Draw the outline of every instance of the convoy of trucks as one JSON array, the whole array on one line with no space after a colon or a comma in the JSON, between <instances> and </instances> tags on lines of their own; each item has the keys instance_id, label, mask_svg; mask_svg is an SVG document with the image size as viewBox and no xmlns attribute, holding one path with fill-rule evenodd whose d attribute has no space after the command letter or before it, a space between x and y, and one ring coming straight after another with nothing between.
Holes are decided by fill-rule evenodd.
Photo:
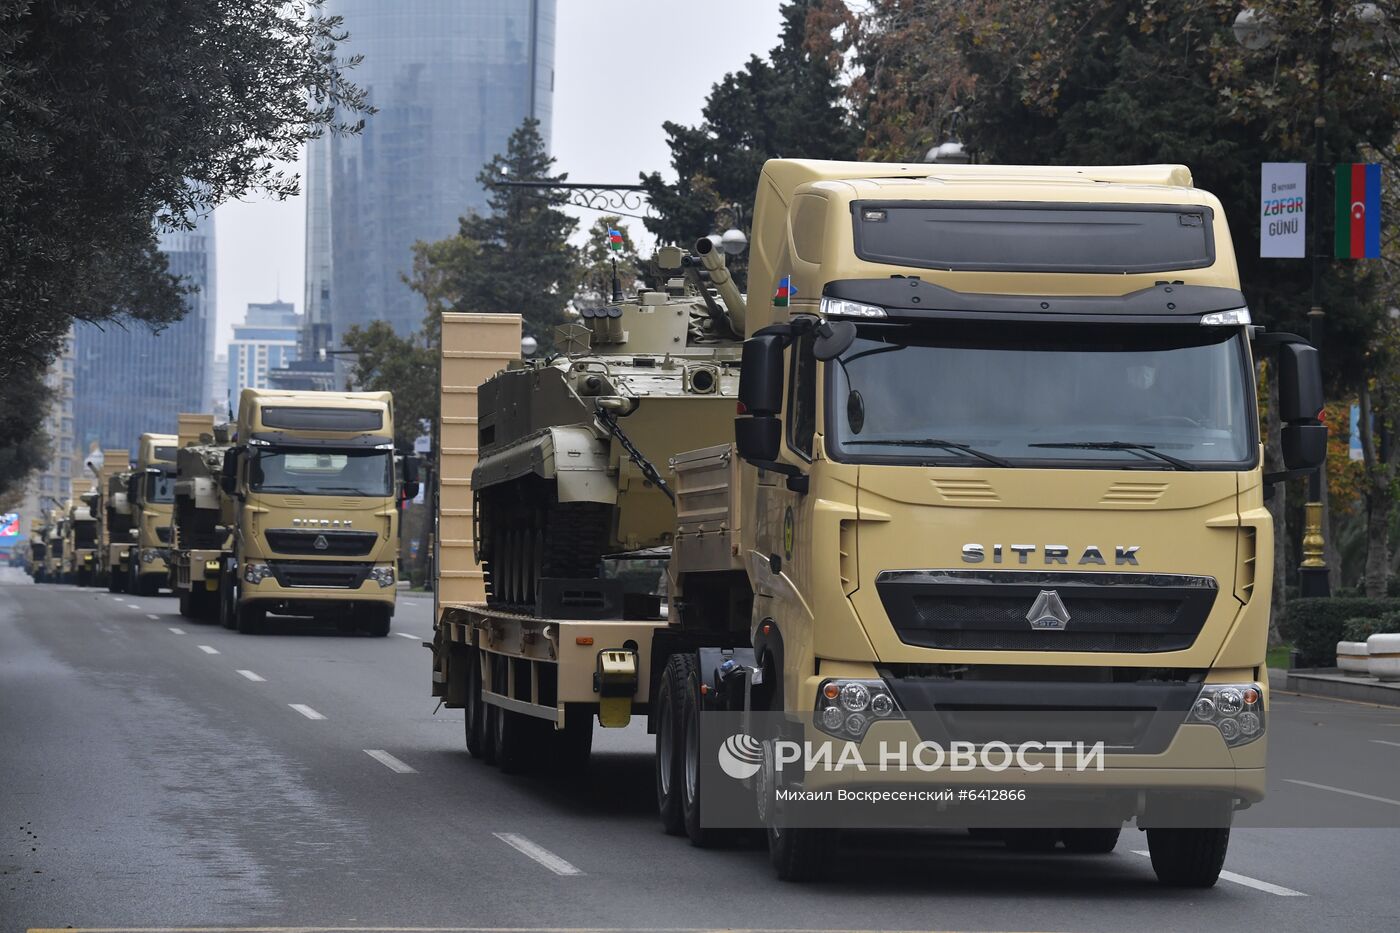
<instances>
[{"instance_id":1,"label":"convoy of trucks","mask_svg":"<svg viewBox=\"0 0 1400 933\"><path fill-rule=\"evenodd\" d=\"M171 556L172 588L178 597L180 614L188 618L214 621L219 617L220 587L224 564L231 556L232 531L235 521L234 500L223 493L219 483L226 451L232 446L231 424L215 425L213 417L181 414L180 419Z\"/></svg>"},{"instance_id":2,"label":"convoy of trucks","mask_svg":"<svg viewBox=\"0 0 1400 933\"><path fill-rule=\"evenodd\" d=\"M788 732L756 734L746 787L780 878L814 879L832 860L833 826L785 823L781 799L820 789L1033 788L1056 800L1092 802L1096 822L1043 826L1003 834L1008 841L1107 852L1127 821L1146 828L1153 867L1164 884L1213 885L1228 845L1230 813L1262 799L1268 710L1265 664L1274 530L1263 502L1272 483L1322 462L1326 436L1316 352L1298 337L1261 334L1248 317L1223 209L1181 166L1091 167L940 166L772 160L759 178L746 299L728 304L728 323L745 337L733 430L717 440L698 430L622 444L666 403L599 347L598 331L639 313L638 302L583 322L595 336L549 363L510 363L519 324L496 317L444 315L437 602L431 692L464 712L467 750L512 770L533 762L567 770L587 754L594 719L609 727L643 714L656 738L655 783L662 826L703 846L720 837L704 810L703 720L717 713L776 718ZM1012 711L1012 719L1070 712L1086 720L1124 712L1097 771L880 769L875 755L888 743L958 735L968 717ZM616 597L607 566L660 551L600 554L595 532L578 562L550 561L537 521L495 508L489 495L503 477L532 484L515 503L603 502L607 550L669 538L666 612ZM1278 382L1286 474L1263 474L1253 361L1266 353ZM845 742L871 768L836 772L777 768L774 743L791 734L815 743ZM670 500L613 498L611 483L633 485L620 453L598 445L613 436L645 482L675 494L671 531L632 540L616 533ZM1182 800L1200 804L1184 826L1161 817ZM531 454L493 473L494 452L523 447ZM657 363L684 366L679 351Z\"/></svg>"}]
</instances>

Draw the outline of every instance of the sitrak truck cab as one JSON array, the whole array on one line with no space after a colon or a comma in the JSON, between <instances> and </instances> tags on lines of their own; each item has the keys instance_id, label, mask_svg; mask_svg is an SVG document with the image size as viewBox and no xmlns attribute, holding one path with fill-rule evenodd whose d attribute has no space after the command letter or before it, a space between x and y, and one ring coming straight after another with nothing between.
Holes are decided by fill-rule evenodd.
<instances>
[{"instance_id":1,"label":"sitrak truck cab","mask_svg":"<svg viewBox=\"0 0 1400 933\"><path fill-rule=\"evenodd\" d=\"M176 463L177 439L175 435L144 433L139 438L136 465L128 481L127 498L132 515L132 528L129 533L134 545L128 563L127 592L147 596L156 595L161 588L169 585L168 565Z\"/></svg>"},{"instance_id":2,"label":"sitrak truck cab","mask_svg":"<svg viewBox=\"0 0 1400 933\"><path fill-rule=\"evenodd\" d=\"M842 828L952 824L997 833L1013 846L1110 852L1126 823L1145 830L1154 870L1166 885L1212 886L1221 872L1233 813L1263 800L1269 705L1265 658L1275 540L1265 498L1272 482L1319 467L1326 451L1317 352L1295 335L1261 333L1245 305L1224 210L1181 166L945 166L772 160L757 181L738 407L732 440L669 459L678 517L669 559L668 613L653 620L533 618L449 596L463 567L450 539L465 537L449 505L468 473L447 451L465 375L452 376L451 315L444 325L441 603L434 646L434 694L465 708L468 750L514 767L545 739L533 722L564 730L593 713L607 726L644 713L656 737L655 782L662 827L704 846L723 840L725 827L761 825L779 877L811 880L834 866ZM1254 371L1262 355L1278 385L1286 473L1264 475Z\"/></svg>"},{"instance_id":3,"label":"sitrak truck cab","mask_svg":"<svg viewBox=\"0 0 1400 933\"><path fill-rule=\"evenodd\" d=\"M387 392L305 392L245 389L240 399L235 445L225 453L220 481L223 492L234 499L233 543L219 584L221 623L247 634L262 629L267 613L317 617L376 636L388 635L396 601L399 505L402 497L417 495L416 474L396 481L393 442L392 395Z\"/></svg>"}]
</instances>

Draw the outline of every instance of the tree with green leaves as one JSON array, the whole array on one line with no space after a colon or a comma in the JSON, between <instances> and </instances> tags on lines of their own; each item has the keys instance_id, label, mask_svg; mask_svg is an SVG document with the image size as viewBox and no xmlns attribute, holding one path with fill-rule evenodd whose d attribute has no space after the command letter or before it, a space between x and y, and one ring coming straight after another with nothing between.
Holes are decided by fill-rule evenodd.
<instances>
[{"instance_id":1,"label":"tree with green leaves","mask_svg":"<svg viewBox=\"0 0 1400 933\"><path fill-rule=\"evenodd\" d=\"M831 44L831 26L845 5L838 0L790 0L782 6L783 25L780 40L765 60L753 55L742 69L727 75L710 90L698 126L664 123L676 181L668 182L657 171L641 177L655 216L645 220L648 229L664 242L688 245L714 230L716 211L739 205L738 224L748 233L759 172L766 159L782 157L845 159L855 158L861 136L844 101L839 54Z\"/></svg>"},{"instance_id":2,"label":"tree with green leaves","mask_svg":"<svg viewBox=\"0 0 1400 933\"><path fill-rule=\"evenodd\" d=\"M346 35L339 18L324 15L321 0L213 0L175 4L158 0L0 0L0 324L6 351L0 354L0 409L20 409L26 419L0 438L4 450L34 439L43 409L20 407L75 321L121 320L124 326L163 326L184 315L185 285L172 276L157 246L157 227L186 228L220 203L256 191L283 198L297 191L299 179L281 166L296 159L304 142L325 132L354 132L371 108L346 73L357 61L339 56Z\"/></svg>"},{"instance_id":3,"label":"tree with green leaves","mask_svg":"<svg viewBox=\"0 0 1400 933\"><path fill-rule=\"evenodd\" d=\"M510 136L505 153L496 155L477 176L488 196L488 211L461 217L458 234L436 243L415 245L414 271L408 284L430 301L430 310L486 313L515 312L524 316L524 330L546 348L551 342L554 327L563 322L563 312L577 280L577 253L568 241L578 222L562 210L567 196L547 183L566 181L567 174L551 175L555 161L546 150L537 119L529 118ZM521 187L509 182L546 182L543 186ZM428 331L436 330L436 322L429 322Z\"/></svg>"}]
</instances>

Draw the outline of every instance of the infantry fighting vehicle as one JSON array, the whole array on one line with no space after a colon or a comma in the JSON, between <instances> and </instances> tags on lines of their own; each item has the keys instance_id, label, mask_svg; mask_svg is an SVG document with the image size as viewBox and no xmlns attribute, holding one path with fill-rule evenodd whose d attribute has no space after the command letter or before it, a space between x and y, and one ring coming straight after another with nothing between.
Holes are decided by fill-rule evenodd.
<instances>
[{"instance_id":1,"label":"infantry fighting vehicle","mask_svg":"<svg viewBox=\"0 0 1400 933\"><path fill-rule=\"evenodd\" d=\"M26 563L26 569L35 583L41 583L48 582L44 568L46 548L45 526L43 518L31 518L30 523L30 532L28 542L28 555Z\"/></svg>"},{"instance_id":2,"label":"infantry fighting vehicle","mask_svg":"<svg viewBox=\"0 0 1400 933\"><path fill-rule=\"evenodd\" d=\"M619 600L558 583L597 576L602 556L669 544L675 524L674 497L661 473L675 452L724 441L732 434L745 301L729 274L716 239L704 238L690 254L675 246L661 248L655 260L663 285L582 313L580 323L566 324L556 332L557 356L515 363L479 386L479 461L472 475L479 551L490 605L532 610L565 598L610 603Z\"/></svg>"},{"instance_id":3,"label":"infantry fighting vehicle","mask_svg":"<svg viewBox=\"0 0 1400 933\"><path fill-rule=\"evenodd\" d=\"M220 479L226 453L232 445L233 424L214 425L210 416L207 424L187 425L182 418L180 439L182 443L178 451L171 556L172 587L178 596L180 614L189 618L212 619L218 618L221 570L232 552L232 530L236 517L236 501L221 490Z\"/></svg>"},{"instance_id":4,"label":"infantry fighting vehicle","mask_svg":"<svg viewBox=\"0 0 1400 933\"><path fill-rule=\"evenodd\" d=\"M65 517L64 536L64 574L67 580L79 586L95 585L97 570L96 552L97 546L97 522L93 511L96 495L95 491L86 493L71 501Z\"/></svg>"}]
</instances>

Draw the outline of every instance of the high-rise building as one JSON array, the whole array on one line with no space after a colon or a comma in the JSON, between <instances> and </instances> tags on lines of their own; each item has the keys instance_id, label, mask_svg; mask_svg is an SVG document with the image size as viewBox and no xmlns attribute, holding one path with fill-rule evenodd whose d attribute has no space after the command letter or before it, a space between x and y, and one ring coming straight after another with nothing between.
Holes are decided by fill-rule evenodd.
<instances>
[{"instance_id":1,"label":"high-rise building","mask_svg":"<svg viewBox=\"0 0 1400 933\"><path fill-rule=\"evenodd\" d=\"M228 385L229 377L229 367L227 354L216 354L213 360L211 381L215 389L211 404L211 410L214 415L216 424L231 419L237 412L230 413L231 405L228 397L224 397L222 388Z\"/></svg>"},{"instance_id":2,"label":"high-rise building","mask_svg":"<svg viewBox=\"0 0 1400 933\"><path fill-rule=\"evenodd\" d=\"M87 489L87 483L74 481L82 472L82 456L77 455L79 445L75 438L74 407L75 375L73 338L71 333L65 339L60 355L50 368L45 380L52 393L43 428L48 437L50 458L47 464L30 477L20 509L21 521L20 534L28 538L30 518L40 518L51 506L65 502L73 493Z\"/></svg>"},{"instance_id":3,"label":"high-rise building","mask_svg":"<svg viewBox=\"0 0 1400 933\"><path fill-rule=\"evenodd\" d=\"M134 452L141 432L174 433L178 413L210 411L213 348L215 341L215 232L212 214L201 218L192 230L161 232L159 239L171 272L194 288L186 297L186 316L157 333L139 322L109 322L100 326L78 323L74 338L75 393L74 412L76 442L85 447L96 441L102 448L126 448Z\"/></svg>"},{"instance_id":4,"label":"high-rise building","mask_svg":"<svg viewBox=\"0 0 1400 933\"><path fill-rule=\"evenodd\" d=\"M486 204L477 176L485 162L504 149L509 136L528 116L539 120L542 136L550 138L556 0L329 0L327 12L343 16L350 38L345 51L364 57L351 76L378 109L360 134L314 140L308 148L304 358L315 359L319 349L334 348L348 327L385 319L401 334L420 327L424 304L401 280L411 270L413 242L445 238L456 230L458 217Z\"/></svg>"},{"instance_id":5,"label":"high-rise building","mask_svg":"<svg viewBox=\"0 0 1400 933\"><path fill-rule=\"evenodd\" d=\"M234 324L233 337L228 348L226 389L229 408L236 410L242 388L270 388L269 371L279 369L298 358L298 343L303 317L296 313L293 303L278 300L270 303L249 303L243 324Z\"/></svg>"}]
</instances>

